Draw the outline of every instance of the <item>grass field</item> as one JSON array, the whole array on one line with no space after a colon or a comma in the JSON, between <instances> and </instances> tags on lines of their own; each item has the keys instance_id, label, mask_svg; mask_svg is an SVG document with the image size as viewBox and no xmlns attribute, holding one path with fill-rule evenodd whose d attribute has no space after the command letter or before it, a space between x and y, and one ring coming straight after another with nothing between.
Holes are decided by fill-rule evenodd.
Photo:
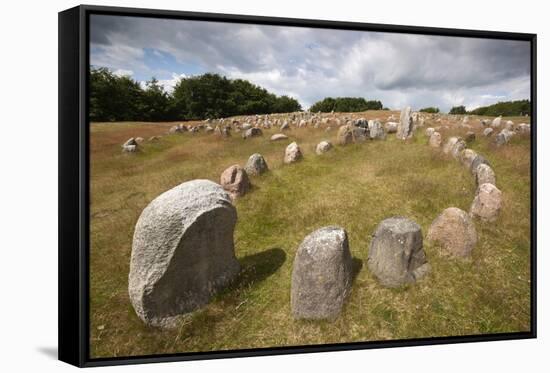
<instances>
[{"instance_id":1,"label":"grass field","mask_svg":"<svg viewBox=\"0 0 550 373\"><path fill-rule=\"evenodd\" d=\"M508 145L498 148L480 134L471 146L490 161L497 176L497 185L504 195L503 211L495 223L476 222L479 239L471 259L452 259L442 255L438 248L425 243L425 250L432 269L431 274L416 284L397 289L383 288L367 269L366 262L371 236L380 220L396 215L406 216L419 223L425 236L432 221L443 209L453 206L468 211L475 194L475 179L457 162L430 148L421 128L408 142L399 141L391 134L386 140L335 148L321 156L315 155L315 144L324 139L334 141L337 133L312 128L292 129L288 141L270 142L268 138L279 130L264 130L264 137L243 140L237 133L225 140L205 133L168 135L155 143L144 143L138 154L122 154L120 145L130 137L165 134L172 123L94 123L91 127L91 213L90 280L91 357L102 357L266 347L524 331L530 329L530 141L528 136L515 136ZM201 178L219 182L220 173L233 163L243 165L255 151L265 156L271 172L259 177L252 177L253 188L250 193L236 201L238 220L235 232L235 249L243 270L233 286L219 295L206 307L182 318L179 328L172 330L147 328L135 314L127 293L129 264L134 226L143 208L159 194L185 181ZM294 321L290 315L290 278L296 249L307 234L325 225L339 225L347 230L357 273L351 294L340 317L334 322ZM293 165L282 165L284 150L290 141L298 141L305 159ZM378 111L361 114L369 119L380 116ZM442 131L444 139L454 132ZM511 118L517 124L526 118Z\"/></svg>"}]
</instances>

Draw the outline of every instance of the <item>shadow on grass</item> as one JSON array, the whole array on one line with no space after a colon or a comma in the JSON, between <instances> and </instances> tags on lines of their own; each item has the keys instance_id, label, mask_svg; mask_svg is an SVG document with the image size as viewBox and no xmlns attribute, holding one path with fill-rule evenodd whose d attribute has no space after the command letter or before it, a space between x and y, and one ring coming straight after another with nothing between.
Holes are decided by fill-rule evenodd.
<instances>
[{"instance_id":1,"label":"shadow on grass","mask_svg":"<svg viewBox=\"0 0 550 373\"><path fill-rule=\"evenodd\" d=\"M273 274L282 266L286 259L286 255L285 251L279 248L272 248L261 252L246 256L240 259L239 261L242 267L239 275L232 286L233 289L241 287L246 287L259 282L263 281Z\"/></svg>"},{"instance_id":2,"label":"shadow on grass","mask_svg":"<svg viewBox=\"0 0 550 373\"><path fill-rule=\"evenodd\" d=\"M363 267L363 260L358 258L354 258L356 257L352 258L352 284L354 284L356 279Z\"/></svg>"}]
</instances>

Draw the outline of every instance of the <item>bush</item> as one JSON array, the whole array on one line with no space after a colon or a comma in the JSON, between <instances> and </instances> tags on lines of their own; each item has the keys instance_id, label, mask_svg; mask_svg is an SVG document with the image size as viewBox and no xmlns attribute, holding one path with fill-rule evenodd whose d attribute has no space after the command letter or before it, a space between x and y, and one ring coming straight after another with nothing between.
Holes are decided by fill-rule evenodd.
<instances>
[{"instance_id":1,"label":"bush","mask_svg":"<svg viewBox=\"0 0 550 373\"><path fill-rule=\"evenodd\" d=\"M431 113L439 113L440 111L440 109L436 107L427 107L419 110L420 112Z\"/></svg>"},{"instance_id":2,"label":"bush","mask_svg":"<svg viewBox=\"0 0 550 373\"><path fill-rule=\"evenodd\" d=\"M462 106L458 106L452 107L450 111L449 110L449 114L465 114L467 113L466 109L464 105L460 105Z\"/></svg>"}]
</instances>

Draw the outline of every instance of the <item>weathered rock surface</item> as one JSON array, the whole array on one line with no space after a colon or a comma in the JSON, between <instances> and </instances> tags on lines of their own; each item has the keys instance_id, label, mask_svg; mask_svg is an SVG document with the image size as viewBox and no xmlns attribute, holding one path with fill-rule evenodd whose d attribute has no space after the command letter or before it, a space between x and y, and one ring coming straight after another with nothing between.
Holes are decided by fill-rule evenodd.
<instances>
[{"instance_id":1,"label":"weathered rock surface","mask_svg":"<svg viewBox=\"0 0 550 373\"><path fill-rule=\"evenodd\" d=\"M496 128L500 127L502 118L500 115L499 117L495 118L492 122L491 126L495 128Z\"/></svg>"},{"instance_id":2,"label":"weathered rock surface","mask_svg":"<svg viewBox=\"0 0 550 373\"><path fill-rule=\"evenodd\" d=\"M475 141L476 137L475 133L472 131L468 131L466 134L465 139L466 143L471 143Z\"/></svg>"},{"instance_id":3,"label":"weathered rock surface","mask_svg":"<svg viewBox=\"0 0 550 373\"><path fill-rule=\"evenodd\" d=\"M483 132L483 134L486 138L487 137L491 136L494 131L493 128L492 128L488 127L490 128L485 128Z\"/></svg>"},{"instance_id":4,"label":"weathered rock surface","mask_svg":"<svg viewBox=\"0 0 550 373\"><path fill-rule=\"evenodd\" d=\"M492 184L496 186L496 178L495 174L493 170L489 165L485 164L481 164L477 167L475 175L476 186L478 187L486 183Z\"/></svg>"},{"instance_id":5,"label":"weathered rock surface","mask_svg":"<svg viewBox=\"0 0 550 373\"><path fill-rule=\"evenodd\" d=\"M386 134L382 125L378 120L370 120L369 119L368 124L369 137L372 139L382 140L386 138Z\"/></svg>"},{"instance_id":6,"label":"weathered rock surface","mask_svg":"<svg viewBox=\"0 0 550 373\"><path fill-rule=\"evenodd\" d=\"M500 212L502 205L502 192L493 184L486 183L480 185L470 209L470 216L475 217L487 222L491 222L496 220Z\"/></svg>"},{"instance_id":7,"label":"weathered rock surface","mask_svg":"<svg viewBox=\"0 0 550 373\"><path fill-rule=\"evenodd\" d=\"M431 127L430 127L425 130L425 134L428 138L432 136L431 135L435 132L435 129Z\"/></svg>"},{"instance_id":8,"label":"weathered rock surface","mask_svg":"<svg viewBox=\"0 0 550 373\"><path fill-rule=\"evenodd\" d=\"M131 302L138 316L149 326L174 327L178 316L195 310L207 304L213 295L231 282L239 271L239 264L234 255L233 232L237 217L236 211L227 194L219 185L207 180L193 180L179 185L155 198L143 211L137 222L133 239L129 278L129 294Z\"/></svg>"},{"instance_id":9,"label":"weathered rock surface","mask_svg":"<svg viewBox=\"0 0 550 373\"><path fill-rule=\"evenodd\" d=\"M293 163L298 161L302 159L303 156L301 150L296 142L293 142L287 146L285 150L284 163L287 164Z\"/></svg>"},{"instance_id":10,"label":"weathered rock surface","mask_svg":"<svg viewBox=\"0 0 550 373\"><path fill-rule=\"evenodd\" d=\"M424 275L429 271L429 265L426 260L426 256L423 247L422 233L420 226L413 221L402 217L393 217L384 220L379 224L373 236L369 250L368 261L368 268L378 279L382 285L390 287L397 287L415 281Z\"/></svg>"},{"instance_id":11,"label":"weathered rock surface","mask_svg":"<svg viewBox=\"0 0 550 373\"><path fill-rule=\"evenodd\" d=\"M320 155L327 152L332 148L332 144L328 141L321 141L316 147L316 154Z\"/></svg>"},{"instance_id":12,"label":"weathered rock surface","mask_svg":"<svg viewBox=\"0 0 550 373\"><path fill-rule=\"evenodd\" d=\"M512 137L513 137L514 134L515 133L507 129L502 129L500 133L495 137L495 143L499 146L503 145L509 142Z\"/></svg>"},{"instance_id":13,"label":"weathered rock surface","mask_svg":"<svg viewBox=\"0 0 550 373\"><path fill-rule=\"evenodd\" d=\"M397 133L399 125L397 122L387 122L385 125L386 132L390 134L391 133Z\"/></svg>"},{"instance_id":14,"label":"weathered rock surface","mask_svg":"<svg viewBox=\"0 0 550 373\"><path fill-rule=\"evenodd\" d=\"M268 171L268 167L267 163L262 155L257 152L249 157L244 169L248 175L252 175L257 176L262 174L267 171Z\"/></svg>"},{"instance_id":15,"label":"weathered rock surface","mask_svg":"<svg viewBox=\"0 0 550 373\"><path fill-rule=\"evenodd\" d=\"M463 140L459 138L458 141L455 142L451 149L451 154L455 159L459 159L459 157L461 153L467 146L464 140Z\"/></svg>"},{"instance_id":16,"label":"weathered rock surface","mask_svg":"<svg viewBox=\"0 0 550 373\"><path fill-rule=\"evenodd\" d=\"M439 243L445 252L453 256L462 257L468 257L471 253L477 242L477 235L474 223L469 215L464 211L455 207L451 207L444 210L432 223L428 231L427 240L431 241L435 243Z\"/></svg>"},{"instance_id":17,"label":"weathered rock surface","mask_svg":"<svg viewBox=\"0 0 550 373\"><path fill-rule=\"evenodd\" d=\"M490 164L488 160L481 155L479 153L474 159L472 162L470 172L474 175L476 174L478 166L481 164L486 164L490 166Z\"/></svg>"},{"instance_id":18,"label":"weathered rock surface","mask_svg":"<svg viewBox=\"0 0 550 373\"><path fill-rule=\"evenodd\" d=\"M136 152L138 149L138 143L135 138L131 137L133 138L128 139L122 146L123 153L124 152L130 152L128 153Z\"/></svg>"},{"instance_id":19,"label":"weathered rock surface","mask_svg":"<svg viewBox=\"0 0 550 373\"><path fill-rule=\"evenodd\" d=\"M477 154L474 150L470 149L464 149L460 154L460 160L464 167L466 167L470 171L471 167L473 161L477 155Z\"/></svg>"},{"instance_id":20,"label":"weathered rock surface","mask_svg":"<svg viewBox=\"0 0 550 373\"><path fill-rule=\"evenodd\" d=\"M443 147L443 153L448 154L449 154L454 146L459 140L459 138L457 137L450 137L447 141Z\"/></svg>"},{"instance_id":21,"label":"weathered rock surface","mask_svg":"<svg viewBox=\"0 0 550 373\"><path fill-rule=\"evenodd\" d=\"M250 184L249 179L247 173L243 168L238 165L232 165L224 171L221 175L220 179L220 183L224 190L228 192L232 199L242 196L246 194L250 188Z\"/></svg>"},{"instance_id":22,"label":"weathered rock surface","mask_svg":"<svg viewBox=\"0 0 550 373\"><path fill-rule=\"evenodd\" d=\"M352 130L353 138L353 142L360 143L367 141L369 137L369 132L367 128L353 126Z\"/></svg>"},{"instance_id":23,"label":"weathered rock surface","mask_svg":"<svg viewBox=\"0 0 550 373\"><path fill-rule=\"evenodd\" d=\"M352 262L347 235L344 229L337 227L324 227L308 235L301 244L297 251L293 267L291 287L291 308L294 319L335 319L340 313L345 300L351 290L352 276Z\"/></svg>"}]
</instances>

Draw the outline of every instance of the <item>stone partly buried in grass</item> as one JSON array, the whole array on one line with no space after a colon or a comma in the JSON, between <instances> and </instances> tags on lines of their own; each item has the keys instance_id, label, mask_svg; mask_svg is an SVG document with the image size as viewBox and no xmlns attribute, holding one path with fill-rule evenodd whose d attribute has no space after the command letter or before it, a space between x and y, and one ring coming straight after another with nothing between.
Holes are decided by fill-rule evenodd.
<instances>
[{"instance_id":1,"label":"stone partly buried in grass","mask_svg":"<svg viewBox=\"0 0 550 373\"><path fill-rule=\"evenodd\" d=\"M369 250L368 259L368 268L378 279L382 285L389 287L397 287L405 284L414 282L429 272L430 267L427 262L425 253L423 249L423 242L421 229L419 225L412 220L402 217L393 217L384 220L379 224L373 236Z\"/></svg>"},{"instance_id":2,"label":"stone partly buried in grass","mask_svg":"<svg viewBox=\"0 0 550 373\"><path fill-rule=\"evenodd\" d=\"M297 251L293 267L291 287L291 308L293 317L297 319L334 319L340 314L345 300L351 290L352 278L352 260L346 231L338 227L331 226L319 229L308 235L301 244Z\"/></svg>"},{"instance_id":3,"label":"stone partly buried in grass","mask_svg":"<svg viewBox=\"0 0 550 373\"><path fill-rule=\"evenodd\" d=\"M454 207L451 207L444 210L432 223L428 231L427 240L440 244L444 251L452 256L461 257L469 257L477 242L477 235L474 223L465 211Z\"/></svg>"},{"instance_id":4,"label":"stone partly buried in grass","mask_svg":"<svg viewBox=\"0 0 550 373\"><path fill-rule=\"evenodd\" d=\"M220 185L208 180L193 180L179 185L155 198L143 211L136 225L133 239L129 279L129 294L131 302L138 316L149 326L176 327L178 316L195 310L207 304L213 295L231 282L239 271L239 264L234 255L233 233L237 218L236 210L227 194Z\"/></svg>"},{"instance_id":5,"label":"stone partly buried in grass","mask_svg":"<svg viewBox=\"0 0 550 373\"><path fill-rule=\"evenodd\" d=\"M243 168L238 165L233 165L228 168L221 174L220 181L221 186L229 193L232 199L243 196L249 191L250 187L250 182L247 173Z\"/></svg>"},{"instance_id":6,"label":"stone partly buried in grass","mask_svg":"<svg viewBox=\"0 0 550 373\"><path fill-rule=\"evenodd\" d=\"M328 141L324 140L326 141L321 141L316 147L316 154L319 155L320 155L327 152L332 148L332 144Z\"/></svg>"}]
</instances>

